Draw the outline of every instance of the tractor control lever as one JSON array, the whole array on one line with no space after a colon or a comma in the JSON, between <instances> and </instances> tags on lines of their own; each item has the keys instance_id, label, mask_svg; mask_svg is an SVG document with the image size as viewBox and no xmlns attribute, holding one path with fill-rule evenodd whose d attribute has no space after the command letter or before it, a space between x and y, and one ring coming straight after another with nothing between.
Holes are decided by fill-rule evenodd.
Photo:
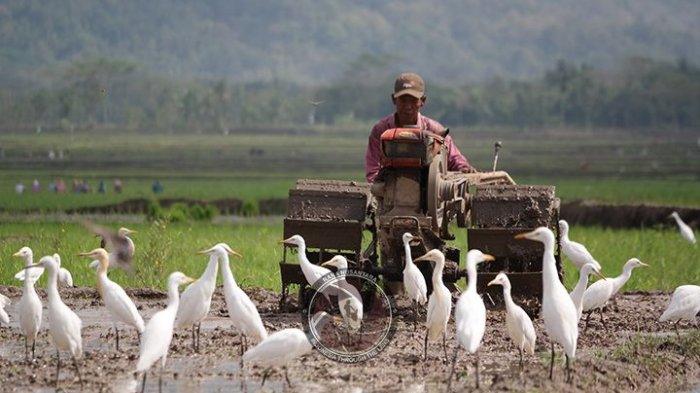
<instances>
[{"instance_id":1,"label":"tractor control lever","mask_svg":"<svg viewBox=\"0 0 700 393\"><path fill-rule=\"evenodd\" d=\"M501 141L497 141L495 144L495 154L493 166L493 171L495 172L496 170L498 158L498 153L501 147L502 147L502 143Z\"/></svg>"}]
</instances>

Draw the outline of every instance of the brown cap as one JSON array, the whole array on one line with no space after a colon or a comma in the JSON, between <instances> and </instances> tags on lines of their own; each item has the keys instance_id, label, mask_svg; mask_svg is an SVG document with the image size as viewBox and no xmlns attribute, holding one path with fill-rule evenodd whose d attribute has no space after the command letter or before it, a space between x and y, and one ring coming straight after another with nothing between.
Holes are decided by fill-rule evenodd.
<instances>
[{"instance_id":1,"label":"brown cap","mask_svg":"<svg viewBox=\"0 0 700 393\"><path fill-rule=\"evenodd\" d=\"M416 98L420 98L424 97L425 85L423 80L417 73L401 73L395 81L393 98L396 98L408 94Z\"/></svg>"}]
</instances>

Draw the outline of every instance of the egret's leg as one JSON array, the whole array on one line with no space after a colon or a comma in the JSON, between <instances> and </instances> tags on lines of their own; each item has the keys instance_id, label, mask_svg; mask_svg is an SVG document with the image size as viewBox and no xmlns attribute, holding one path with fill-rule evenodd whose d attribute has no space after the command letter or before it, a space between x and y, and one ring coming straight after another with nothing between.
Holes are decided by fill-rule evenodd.
<instances>
[{"instance_id":1,"label":"egret's leg","mask_svg":"<svg viewBox=\"0 0 700 393\"><path fill-rule=\"evenodd\" d=\"M145 392L146 380L148 370L147 372L147 370L143 372L143 376L142 385L141 393L143 393Z\"/></svg>"},{"instance_id":2,"label":"egret's leg","mask_svg":"<svg viewBox=\"0 0 700 393\"><path fill-rule=\"evenodd\" d=\"M680 338L680 334L678 328L678 324L680 321L680 319L678 320L674 323L674 329L676 333L678 338Z\"/></svg>"},{"instance_id":3,"label":"egret's leg","mask_svg":"<svg viewBox=\"0 0 700 393\"><path fill-rule=\"evenodd\" d=\"M292 385L289 378L288 374L288 370L287 366L284 366L285 374L286 383L288 384L289 388L292 388Z\"/></svg>"},{"instance_id":4,"label":"egret's leg","mask_svg":"<svg viewBox=\"0 0 700 393\"><path fill-rule=\"evenodd\" d=\"M424 342L424 361L427 361L427 354L428 336L428 330L426 330L426 332Z\"/></svg>"},{"instance_id":5,"label":"egret's leg","mask_svg":"<svg viewBox=\"0 0 700 393\"><path fill-rule=\"evenodd\" d=\"M196 325L197 327L197 351L198 353L200 349L201 337L201 322Z\"/></svg>"},{"instance_id":6,"label":"egret's leg","mask_svg":"<svg viewBox=\"0 0 700 393\"><path fill-rule=\"evenodd\" d=\"M195 326L193 323L192 328L192 347L194 352L197 352L195 336Z\"/></svg>"},{"instance_id":7,"label":"egret's leg","mask_svg":"<svg viewBox=\"0 0 700 393\"><path fill-rule=\"evenodd\" d=\"M81 389L83 385L83 382L81 374L77 360L77 359L73 354L73 362L81 385Z\"/></svg>"},{"instance_id":8,"label":"egret's leg","mask_svg":"<svg viewBox=\"0 0 700 393\"><path fill-rule=\"evenodd\" d=\"M264 384L269 374L270 374L271 368L267 368L269 369L266 369L263 375L261 386L261 387L265 385Z\"/></svg>"},{"instance_id":9,"label":"egret's leg","mask_svg":"<svg viewBox=\"0 0 700 393\"><path fill-rule=\"evenodd\" d=\"M601 319L601 323L602 323L606 331L608 331L607 325L606 325L604 316L602 307L598 309L600 314Z\"/></svg>"},{"instance_id":10,"label":"egret's leg","mask_svg":"<svg viewBox=\"0 0 700 393\"><path fill-rule=\"evenodd\" d=\"M519 348L519 353L520 357L519 366L522 370L523 367L523 352L522 348Z\"/></svg>"},{"instance_id":11,"label":"egret's leg","mask_svg":"<svg viewBox=\"0 0 700 393\"><path fill-rule=\"evenodd\" d=\"M116 322L115 322L114 326L116 338L116 351L118 352L120 351L119 346L119 331Z\"/></svg>"},{"instance_id":12,"label":"egret's leg","mask_svg":"<svg viewBox=\"0 0 700 393\"><path fill-rule=\"evenodd\" d=\"M586 321L584 329L584 332L588 330L587 329L589 324L590 317L593 311L594 310L591 310L587 312Z\"/></svg>"},{"instance_id":13,"label":"egret's leg","mask_svg":"<svg viewBox=\"0 0 700 393\"><path fill-rule=\"evenodd\" d=\"M58 384L60 369L60 352L61 351L57 350L57 367L56 371L55 386L57 390L58 388Z\"/></svg>"},{"instance_id":14,"label":"egret's leg","mask_svg":"<svg viewBox=\"0 0 700 393\"><path fill-rule=\"evenodd\" d=\"M137 343L138 345L136 346L140 345L141 338L141 334L137 329Z\"/></svg>"},{"instance_id":15,"label":"egret's leg","mask_svg":"<svg viewBox=\"0 0 700 393\"><path fill-rule=\"evenodd\" d=\"M36 359L35 353L36 337L36 335L32 341L32 360Z\"/></svg>"},{"instance_id":16,"label":"egret's leg","mask_svg":"<svg viewBox=\"0 0 700 393\"><path fill-rule=\"evenodd\" d=\"M159 375L159 393L162 392L162 378L165 364L166 358L165 354L162 358L161 363Z\"/></svg>"},{"instance_id":17,"label":"egret's leg","mask_svg":"<svg viewBox=\"0 0 700 393\"><path fill-rule=\"evenodd\" d=\"M553 369L555 357L554 345L552 341L551 346L551 358L550 362L549 379L552 380L553 376Z\"/></svg>"},{"instance_id":18,"label":"egret's leg","mask_svg":"<svg viewBox=\"0 0 700 393\"><path fill-rule=\"evenodd\" d=\"M451 383L453 375L454 375L457 358L459 347L459 342L455 347L454 353L452 359L452 364L451 371L448 378L447 387L447 391L451 391Z\"/></svg>"},{"instance_id":19,"label":"egret's leg","mask_svg":"<svg viewBox=\"0 0 700 393\"><path fill-rule=\"evenodd\" d=\"M476 371L475 369L476 375L476 388L479 389L480 387L480 383L479 372L480 362L478 350L475 354L476 358L475 365Z\"/></svg>"},{"instance_id":20,"label":"egret's leg","mask_svg":"<svg viewBox=\"0 0 700 393\"><path fill-rule=\"evenodd\" d=\"M248 348L247 337L246 335L243 335L244 349L244 351L247 351Z\"/></svg>"},{"instance_id":21,"label":"egret's leg","mask_svg":"<svg viewBox=\"0 0 700 393\"><path fill-rule=\"evenodd\" d=\"M28 340L27 335L24 336L25 350L25 361L28 361L29 357L28 352L29 345L28 347Z\"/></svg>"},{"instance_id":22,"label":"egret's leg","mask_svg":"<svg viewBox=\"0 0 700 393\"><path fill-rule=\"evenodd\" d=\"M565 354L566 360L567 379L567 382L570 383L573 381L573 376L572 371L570 367L570 359L568 355L569 354Z\"/></svg>"},{"instance_id":23,"label":"egret's leg","mask_svg":"<svg viewBox=\"0 0 700 393\"><path fill-rule=\"evenodd\" d=\"M447 353L446 340L446 332L443 332L443 348L446 362L447 360L448 362L449 358Z\"/></svg>"},{"instance_id":24,"label":"egret's leg","mask_svg":"<svg viewBox=\"0 0 700 393\"><path fill-rule=\"evenodd\" d=\"M414 298L413 303L414 313L414 332L415 332L417 328L418 310L418 304L416 300Z\"/></svg>"}]
</instances>

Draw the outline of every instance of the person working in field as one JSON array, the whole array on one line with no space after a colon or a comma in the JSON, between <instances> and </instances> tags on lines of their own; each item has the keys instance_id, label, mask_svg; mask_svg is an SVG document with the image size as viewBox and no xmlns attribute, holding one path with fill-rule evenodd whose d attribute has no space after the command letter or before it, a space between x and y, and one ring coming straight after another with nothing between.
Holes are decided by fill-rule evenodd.
<instances>
[{"instance_id":1,"label":"person working in field","mask_svg":"<svg viewBox=\"0 0 700 393\"><path fill-rule=\"evenodd\" d=\"M394 113L378 121L373 127L369 137L366 153L365 172L366 180L371 183L375 181L381 168L380 160L381 156L381 142L380 138L383 132L390 129L404 127L415 127L442 135L445 133L446 129L442 124L421 114L420 110L426 103L425 84L422 78L417 73L402 73L395 79L394 90L391 98L395 108ZM446 135L444 143L447 147L448 157L448 171L460 171L466 173L472 173L477 171L460 152L450 135Z\"/></svg>"}]
</instances>

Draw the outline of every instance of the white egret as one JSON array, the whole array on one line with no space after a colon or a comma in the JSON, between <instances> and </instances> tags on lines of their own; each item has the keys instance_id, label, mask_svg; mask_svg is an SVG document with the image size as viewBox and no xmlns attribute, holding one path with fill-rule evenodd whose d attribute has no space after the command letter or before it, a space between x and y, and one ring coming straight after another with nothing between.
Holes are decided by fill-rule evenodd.
<instances>
[{"instance_id":1,"label":"white egret","mask_svg":"<svg viewBox=\"0 0 700 393\"><path fill-rule=\"evenodd\" d=\"M310 262L306 254L306 243L302 236L297 234L281 241L283 243L289 245L296 245L298 248L298 258L300 267L310 287L317 290L320 286L321 282L320 279L324 276L332 272L328 269ZM329 293L322 293L328 300L329 298ZM334 288L336 285L332 285L327 288Z\"/></svg>"},{"instance_id":2,"label":"white egret","mask_svg":"<svg viewBox=\"0 0 700 393\"><path fill-rule=\"evenodd\" d=\"M266 367L262 380L261 386L263 385L273 367L284 367L285 371L285 377L287 384L291 387L286 365L293 360L311 352L313 348L311 341L313 338L311 331L307 332L297 328L287 328L271 334L254 347L248 350L243 354L242 359L245 364L255 364ZM311 319L308 326L316 331L321 331L323 325L332 319L335 319L325 312L317 312Z\"/></svg>"},{"instance_id":3,"label":"white egret","mask_svg":"<svg viewBox=\"0 0 700 393\"><path fill-rule=\"evenodd\" d=\"M674 218L679 228L680 233L683 239L693 244L696 244L696 240L694 232L691 227L684 222L676 211L674 211L668 216Z\"/></svg>"},{"instance_id":4,"label":"white egret","mask_svg":"<svg viewBox=\"0 0 700 393\"><path fill-rule=\"evenodd\" d=\"M74 285L72 275L69 270L61 266L61 258L58 253L54 253L53 256L57 263L59 269L58 272L58 284L63 285L67 287L73 287Z\"/></svg>"},{"instance_id":5,"label":"white egret","mask_svg":"<svg viewBox=\"0 0 700 393\"><path fill-rule=\"evenodd\" d=\"M259 342L267 337L267 333L255 304L251 300L247 294L237 285L230 266L229 255L241 257L239 253L233 250L226 243L220 243L209 249L198 253L215 256L219 261L221 265L224 293L229 316L235 328L239 330L241 339L240 344L241 356L247 348L247 338L251 337Z\"/></svg>"},{"instance_id":6,"label":"white egret","mask_svg":"<svg viewBox=\"0 0 700 393\"><path fill-rule=\"evenodd\" d=\"M677 334L679 334L677 327L678 323L682 320L694 321L697 325L696 316L700 310L700 286L694 285L683 285L676 288L667 307L659 319L659 322L672 321Z\"/></svg>"},{"instance_id":7,"label":"white egret","mask_svg":"<svg viewBox=\"0 0 700 393\"><path fill-rule=\"evenodd\" d=\"M135 328L139 336L145 330L144 322L134 303L129 297L121 286L108 278L107 273L109 265L109 257L107 251L101 248L97 248L89 252L78 254L98 260L101 263L96 272L96 287L107 309L112 316L116 338L116 350L119 351L119 337L118 322L122 322Z\"/></svg>"},{"instance_id":8,"label":"white egret","mask_svg":"<svg viewBox=\"0 0 700 393\"><path fill-rule=\"evenodd\" d=\"M345 290L338 293L338 305L344 321L351 331L358 331L361 327L363 316L363 306L361 294L354 285L348 283L345 277L348 267L347 259L341 255L336 255L330 260L322 263L322 266L333 266L338 269L336 274L337 280L337 286Z\"/></svg>"},{"instance_id":9,"label":"white egret","mask_svg":"<svg viewBox=\"0 0 700 393\"><path fill-rule=\"evenodd\" d=\"M523 367L523 352L534 355L536 339L536 332L532 321L528 315L521 307L514 303L511 294L511 284L506 274L501 271L493 280L488 283L488 286L495 285L501 285L503 288L503 293L506 311L506 326L509 336L519 351L520 359L520 367Z\"/></svg>"},{"instance_id":10,"label":"white egret","mask_svg":"<svg viewBox=\"0 0 700 393\"><path fill-rule=\"evenodd\" d=\"M43 256L37 264L30 265L25 268L29 269L39 267L45 268L48 273L47 295L48 299L48 310L49 332L57 352L57 356L56 387L58 387L58 381L60 370L60 350L68 351L71 355L82 387L83 383L77 359L82 358L82 339L81 335L82 323L80 319L61 299L58 290L58 265L53 256Z\"/></svg>"},{"instance_id":11,"label":"white egret","mask_svg":"<svg viewBox=\"0 0 700 393\"><path fill-rule=\"evenodd\" d=\"M589 275L593 273L600 277L601 279L605 279L596 268L594 264L590 263L585 263L581 268L579 272L579 279L576 285L570 294L570 296L575 306L577 311L578 319L580 320L582 313L582 308L583 296L588 284Z\"/></svg>"},{"instance_id":12,"label":"white egret","mask_svg":"<svg viewBox=\"0 0 700 393\"><path fill-rule=\"evenodd\" d=\"M451 311L452 305L451 294L449 290L444 284L442 278L445 261L444 255L439 249L434 249L414 260L415 262L427 260L428 261L433 261L435 265L433 269L432 278L432 284L433 290L428 301L428 306L425 326L427 327L424 343L424 360L427 360L427 350L428 340L434 341L442 336L443 342L443 348L445 352L445 358L448 358L446 346L446 331Z\"/></svg>"},{"instance_id":13,"label":"white egret","mask_svg":"<svg viewBox=\"0 0 700 393\"><path fill-rule=\"evenodd\" d=\"M601 271L601 265L595 260L591 254L583 244L569 240L569 226L566 220L559 220L559 224L561 239L561 250L577 268L579 270L587 263L592 263L598 271Z\"/></svg>"},{"instance_id":14,"label":"white egret","mask_svg":"<svg viewBox=\"0 0 700 393\"><path fill-rule=\"evenodd\" d=\"M28 271L24 268L17 272L14 277L20 281L24 281L26 276L31 277L32 284L36 284L36 282L42 275L44 271L44 267L39 267ZM20 249L14 256L22 257L25 262L25 266L33 264L33 250L29 247L25 246Z\"/></svg>"},{"instance_id":15,"label":"white egret","mask_svg":"<svg viewBox=\"0 0 700 393\"><path fill-rule=\"evenodd\" d=\"M35 359L35 350L36 338L41 326L42 316L42 304L38 296L34 287L34 283L32 279L23 281L23 293L18 305L19 315L19 325L25 337L25 359L28 359L29 340L31 340L31 344L32 360ZM34 266L33 261L33 254L31 248L24 246L12 256L23 258L25 267ZM43 272L43 265L33 269L39 269Z\"/></svg>"},{"instance_id":16,"label":"white egret","mask_svg":"<svg viewBox=\"0 0 700 393\"><path fill-rule=\"evenodd\" d=\"M161 366L159 378L159 391L162 386L162 375L173 334L173 327L179 304L179 294L178 290L179 286L194 281L194 280L180 272L174 272L169 275L168 282L168 302L166 308L155 313L147 323L144 332L141 337L140 352L135 372L143 372L143 377L142 392L144 392L146 380L147 372L154 363L161 358Z\"/></svg>"},{"instance_id":17,"label":"white egret","mask_svg":"<svg viewBox=\"0 0 700 393\"><path fill-rule=\"evenodd\" d=\"M584 330L587 328L591 314L595 309L600 311L601 321L606 328L603 315L602 309L605 305L624 285L630 278L633 269L637 267L649 266L636 258L631 258L626 262L620 275L614 278L608 278L604 280L599 280L588 287L584 293L582 301L582 311L588 313Z\"/></svg>"},{"instance_id":18,"label":"white egret","mask_svg":"<svg viewBox=\"0 0 700 393\"><path fill-rule=\"evenodd\" d=\"M551 357L549 377L552 380L555 354L554 343L558 343L564 348L566 359L567 381L571 382L573 377L570 364L575 357L578 335L578 320L575 306L566 289L559 279L554 256L554 250L555 238L553 233L549 228L539 227L533 231L516 235L515 239L528 239L544 243L544 250L542 264L542 286L543 290L542 301L542 312L545 328L551 341Z\"/></svg>"},{"instance_id":19,"label":"white egret","mask_svg":"<svg viewBox=\"0 0 700 393\"><path fill-rule=\"evenodd\" d=\"M116 233L111 229L86 221L82 221L82 224L102 239L100 247L109 251L109 270L117 267L129 273L133 273L133 259L135 252L135 246L133 241L128 235L137 232L122 226ZM97 269L101 263L96 260L90 264L90 268Z\"/></svg>"},{"instance_id":20,"label":"white egret","mask_svg":"<svg viewBox=\"0 0 700 393\"><path fill-rule=\"evenodd\" d=\"M455 347L450 375L448 379L448 391L450 391L451 383L455 368L459 348L460 344L469 354L475 354L476 386L478 390L479 386L479 357L477 352L480 346L485 331L486 317L486 311L485 306L481 297L477 292L477 264L494 260L493 256L481 252L480 250L472 249L467 253L466 264L468 279L467 289L461 294L455 308L455 314L456 336L458 343Z\"/></svg>"},{"instance_id":21,"label":"white egret","mask_svg":"<svg viewBox=\"0 0 700 393\"><path fill-rule=\"evenodd\" d=\"M11 304L11 302L9 298L1 294L0 295L0 322L2 322L6 324L9 324L9 316L5 310L3 309L6 307Z\"/></svg>"},{"instance_id":22,"label":"white egret","mask_svg":"<svg viewBox=\"0 0 700 393\"><path fill-rule=\"evenodd\" d=\"M214 254L210 254L207 266L200 278L186 288L182 293L175 323L176 328L192 327L192 342L194 351L199 352L201 322L207 317L210 309L212 296L216 287L216 279L218 272L218 257Z\"/></svg>"},{"instance_id":23,"label":"white egret","mask_svg":"<svg viewBox=\"0 0 700 393\"><path fill-rule=\"evenodd\" d=\"M403 280L404 288L408 297L412 301L414 310L414 331L416 328L417 314L418 308L418 304L423 305L427 302L427 286L425 278L412 259L410 243L414 238L412 234L408 232L405 232L402 237L405 253L405 266L403 272Z\"/></svg>"}]
</instances>

